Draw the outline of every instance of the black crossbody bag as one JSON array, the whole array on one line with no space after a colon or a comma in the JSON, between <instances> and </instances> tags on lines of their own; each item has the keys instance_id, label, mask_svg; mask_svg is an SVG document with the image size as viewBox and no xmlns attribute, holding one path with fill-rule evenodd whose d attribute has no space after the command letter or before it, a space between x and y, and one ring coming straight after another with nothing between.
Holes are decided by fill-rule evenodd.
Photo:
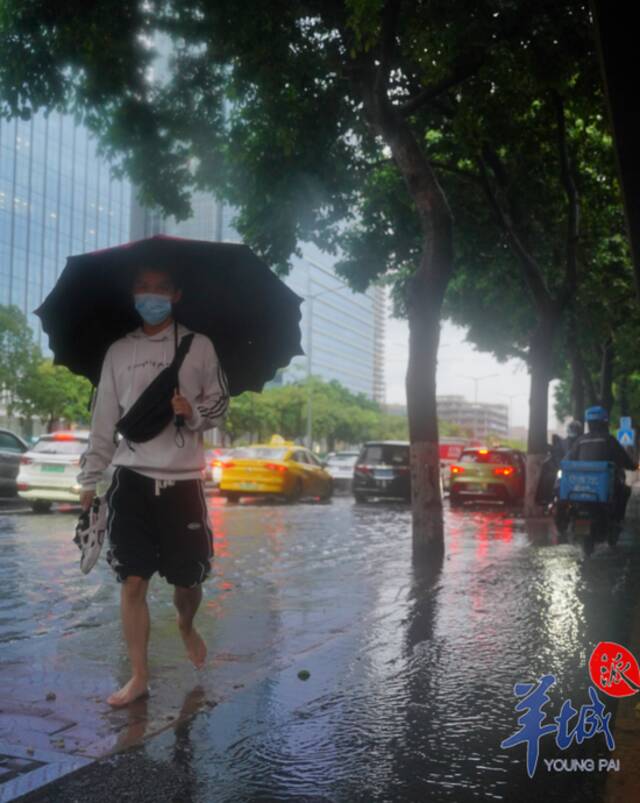
<instances>
[{"instance_id":1,"label":"black crossbody bag","mask_svg":"<svg viewBox=\"0 0 640 803\"><path fill-rule=\"evenodd\" d=\"M116 430L127 442L142 443L151 440L163 431L174 418L174 414L171 402L175 390L179 389L178 372L190 348L194 335L193 333L184 336L178 347L177 342L177 326L175 331L176 343L176 351L172 363L164 368L142 393L126 414L116 424ZM178 432L184 422L175 417Z\"/></svg>"}]
</instances>

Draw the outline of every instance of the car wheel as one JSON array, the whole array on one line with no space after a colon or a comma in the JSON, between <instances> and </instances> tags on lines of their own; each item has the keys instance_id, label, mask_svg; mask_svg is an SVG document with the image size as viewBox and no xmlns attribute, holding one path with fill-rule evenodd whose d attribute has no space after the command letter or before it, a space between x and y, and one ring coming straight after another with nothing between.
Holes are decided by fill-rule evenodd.
<instances>
[{"instance_id":1,"label":"car wheel","mask_svg":"<svg viewBox=\"0 0 640 803\"><path fill-rule=\"evenodd\" d=\"M238 492L225 492L224 495L226 499L229 503L234 504L239 503L241 496Z\"/></svg>"},{"instance_id":2,"label":"car wheel","mask_svg":"<svg viewBox=\"0 0 640 803\"><path fill-rule=\"evenodd\" d=\"M320 497L320 501L325 503L330 501L332 499L334 491L334 483L330 482L327 488L324 493Z\"/></svg>"},{"instance_id":3,"label":"car wheel","mask_svg":"<svg viewBox=\"0 0 640 803\"><path fill-rule=\"evenodd\" d=\"M367 502L368 497L364 494L359 492L354 492L354 498L357 504L358 503L363 503Z\"/></svg>"},{"instance_id":4,"label":"car wheel","mask_svg":"<svg viewBox=\"0 0 640 803\"><path fill-rule=\"evenodd\" d=\"M35 500L31 505L33 512L38 514L42 513L46 513L50 512L52 506L51 502L43 500Z\"/></svg>"},{"instance_id":5,"label":"car wheel","mask_svg":"<svg viewBox=\"0 0 640 803\"><path fill-rule=\"evenodd\" d=\"M303 490L302 481L298 479L295 484L291 492L287 495L286 499L288 503L292 504L298 502L302 495Z\"/></svg>"},{"instance_id":6,"label":"car wheel","mask_svg":"<svg viewBox=\"0 0 640 803\"><path fill-rule=\"evenodd\" d=\"M454 508L455 507L461 507L463 503L461 497L456 493L451 492L449 498L450 507Z\"/></svg>"}]
</instances>

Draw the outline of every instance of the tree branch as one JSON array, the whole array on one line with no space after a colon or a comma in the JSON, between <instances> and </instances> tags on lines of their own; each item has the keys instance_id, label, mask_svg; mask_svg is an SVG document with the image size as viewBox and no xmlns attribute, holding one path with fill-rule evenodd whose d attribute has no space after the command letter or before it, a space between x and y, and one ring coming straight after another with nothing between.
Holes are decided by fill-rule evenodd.
<instances>
[{"instance_id":1,"label":"tree branch","mask_svg":"<svg viewBox=\"0 0 640 803\"><path fill-rule=\"evenodd\" d=\"M481 185L496 216L499 225L507 236L512 248L519 260L527 284L532 294L536 306L540 309L548 310L552 300L541 270L535 258L531 255L522 242L512 218L502 206L490 180L487 162L482 154L479 160ZM494 174L501 188L506 188L507 182L506 172L496 153L492 151L492 161L501 167Z\"/></svg>"},{"instance_id":2,"label":"tree branch","mask_svg":"<svg viewBox=\"0 0 640 803\"><path fill-rule=\"evenodd\" d=\"M442 162L431 159L429 160L433 168L461 176L481 186L482 186L482 179L480 175L470 170L465 170L456 166L455 164Z\"/></svg>"},{"instance_id":3,"label":"tree branch","mask_svg":"<svg viewBox=\"0 0 640 803\"><path fill-rule=\"evenodd\" d=\"M565 269L565 276L559 301L562 306L566 306L577 291L578 279L578 259L577 255L580 227L580 215L579 200L570 160L567 139L564 103L560 95L555 90L552 94L552 101L555 108L557 125L556 133L562 184L567 198L567 223Z\"/></svg>"},{"instance_id":4,"label":"tree branch","mask_svg":"<svg viewBox=\"0 0 640 803\"><path fill-rule=\"evenodd\" d=\"M484 63L484 59L476 59L469 61L468 59L455 67L450 75L431 86L427 87L417 94L414 98L397 105L397 109L400 114L404 116L409 116L423 106L435 100L445 92L453 88L466 80L477 72Z\"/></svg>"},{"instance_id":5,"label":"tree branch","mask_svg":"<svg viewBox=\"0 0 640 803\"><path fill-rule=\"evenodd\" d=\"M382 28L380 48L380 64L376 73L375 86L375 91L382 97L388 101L387 91L392 59L395 50L397 26L401 3L397 0L387 0L382 13Z\"/></svg>"},{"instance_id":6,"label":"tree branch","mask_svg":"<svg viewBox=\"0 0 640 803\"><path fill-rule=\"evenodd\" d=\"M453 68L449 75L430 86L426 87L415 96L401 104L395 105L398 112L404 116L410 115L426 104L430 103L444 93L460 84L478 72L484 64L490 60L494 48L521 35L527 35L532 28L532 16L545 14L549 10L557 9L560 0L548 0L544 3L539 0L534 0L527 9L527 3L521 3L517 11L513 16L506 20L502 28L498 30L492 42L488 44L481 55L467 52ZM568 5L574 0L565 0L560 5Z\"/></svg>"}]
</instances>

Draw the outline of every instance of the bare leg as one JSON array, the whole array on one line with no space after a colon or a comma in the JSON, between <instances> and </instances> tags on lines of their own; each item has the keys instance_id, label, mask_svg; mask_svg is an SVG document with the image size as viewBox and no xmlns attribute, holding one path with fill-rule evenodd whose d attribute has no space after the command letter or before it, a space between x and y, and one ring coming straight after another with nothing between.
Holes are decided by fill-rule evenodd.
<instances>
[{"instance_id":1,"label":"bare leg","mask_svg":"<svg viewBox=\"0 0 640 803\"><path fill-rule=\"evenodd\" d=\"M174 593L174 603L178 612L177 617L178 626L189 657L196 669L201 669L204 665L207 654L207 647L193 624L193 620L202 600L202 589L199 585L193 588L188 588L176 586Z\"/></svg>"},{"instance_id":2,"label":"bare leg","mask_svg":"<svg viewBox=\"0 0 640 803\"><path fill-rule=\"evenodd\" d=\"M144 695L148 693L148 671L147 654L150 626L149 614L146 597L149 581L135 576L130 576L122 583L121 594L121 611L123 632L127 646L132 672L132 678L122 688L110 696L106 701L113 706L125 706Z\"/></svg>"}]
</instances>

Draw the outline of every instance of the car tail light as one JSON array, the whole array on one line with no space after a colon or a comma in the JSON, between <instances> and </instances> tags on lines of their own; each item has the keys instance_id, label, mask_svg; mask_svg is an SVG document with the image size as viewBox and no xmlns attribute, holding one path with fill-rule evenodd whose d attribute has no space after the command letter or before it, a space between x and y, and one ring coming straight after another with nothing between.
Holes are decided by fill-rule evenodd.
<instances>
[{"instance_id":1,"label":"car tail light","mask_svg":"<svg viewBox=\"0 0 640 803\"><path fill-rule=\"evenodd\" d=\"M394 468L398 474L408 474L410 470L410 466L398 466Z\"/></svg>"},{"instance_id":2,"label":"car tail light","mask_svg":"<svg viewBox=\"0 0 640 803\"><path fill-rule=\"evenodd\" d=\"M499 468L495 468L493 473L497 476L503 476L507 477L514 474L514 467L501 467Z\"/></svg>"},{"instance_id":3,"label":"car tail light","mask_svg":"<svg viewBox=\"0 0 640 803\"><path fill-rule=\"evenodd\" d=\"M219 461L220 466L223 466L225 469L235 467L235 463L232 461L222 462L224 461Z\"/></svg>"},{"instance_id":4,"label":"car tail light","mask_svg":"<svg viewBox=\"0 0 640 803\"><path fill-rule=\"evenodd\" d=\"M20 464L22 465L26 465L34 463L33 458L32 458L24 456L21 456L20 460Z\"/></svg>"},{"instance_id":5,"label":"car tail light","mask_svg":"<svg viewBox=\"0 0 640 803\"><path fill-rule=\"evenodd\" d=\"M362 465L356 465L353 470L357 473L368 475L372 474L373 472L372 468L370 466Z\"/></svg>"},{"instance_id":6,"label":"car tail light","mask_svg":"<svg viewBox=\"0 0 640 803\"><path fill-rule=\"evenodd\" d=\"M460 466L454 465L450 466L450 471L451 475L459 475L463 473L464 473L464 468Z\"/></svg>"},{"instance_id":7,"label":"car tail light","mask_svg":"<svg viewBox=\"0 0 640 803\"><path fill-rule=\"evenodd\" d=\"M487 455L489 454L489 450L487 449L479 449L478 452L479 455Z\"/></svg>"},{"instance_id":8,"label":"car tail light","mask_svg":"<svg viewBox=\"0 0 640 803\"><path fill-rule=\"evenodd\" d=\"M77 439L73 434L65 433L53 433L52 440L59 441L73 441Z\"/></svg>"},{"instance_id":9,"label":"car tail light","mask_svg":"<svg viewBox=\"0 0 640 803\"><path fill-rule=\"evenodd\" d=\"M280 473L284 473L287 471L287 467L283 465L279 464L271 463L266 463L265 468L272 471L276 471Z\"/></svg>"},{"instance_id":10,"label":"car tail light","mask_svg":"<svg viewBox=\"0 0 640 803\"><path fill-rule=\"evenodd\" d=\"M20 491L28 491L29 489L29 485L28 483L20 482L21 483L17 483L17 490Z\"/></svg>"}]
</instances>

